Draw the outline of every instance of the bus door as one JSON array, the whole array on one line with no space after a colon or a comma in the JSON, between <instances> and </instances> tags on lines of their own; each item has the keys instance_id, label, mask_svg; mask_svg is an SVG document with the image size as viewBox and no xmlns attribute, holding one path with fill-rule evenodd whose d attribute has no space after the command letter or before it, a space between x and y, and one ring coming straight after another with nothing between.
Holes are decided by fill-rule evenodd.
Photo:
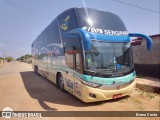
<instances>
[{"instance_id":1,"label":"bus door","mask_svg":"<svg viewBox=\"0 0 160 120\"><path fill-rule=\"evenodd\" d=\"M81 97L81 81L77 80L79 79L77 78L79 73L82 73L82 67L81 50L77 48L74 46L70 47L65 47L65 58L67 66L66 73L66 82L65 84L66 90L78 97Z\"/></svg>"},{"instance_id":2,"label":"bus door","mask_svg":"<svg viewBox=\"0 0 160 120\"><path fill-rule=\"evenodd\" d=\"M66 90L72 94L74 94L74 73L73 75L74 71L73 73L74 69L74 55L75 54L71 53L71 49L73 48L70 47L65 47L65 57L66 65L65 74L66 72L64 84L66 86L64 86Z\"/></svg>"}]
</instances>

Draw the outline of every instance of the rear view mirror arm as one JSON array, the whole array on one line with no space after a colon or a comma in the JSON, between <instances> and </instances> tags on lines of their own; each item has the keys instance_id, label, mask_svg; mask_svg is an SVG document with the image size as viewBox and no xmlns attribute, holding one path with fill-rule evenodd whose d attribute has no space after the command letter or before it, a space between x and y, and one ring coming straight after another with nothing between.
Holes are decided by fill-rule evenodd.
<instances>
[{"instance_id":1,"label":"rear view mirror arm","mask_svg":"<svg viewBox=\"0 0 160 120\"><path fill-rule=\"evenodd\" d=\"M144 38L146 41L147 45L147 49L150 50L152 49L152 39L149 37L143 34L135 33L129 33L129 36L132 37L137 37Z\"/></svg>"}]
</instances>

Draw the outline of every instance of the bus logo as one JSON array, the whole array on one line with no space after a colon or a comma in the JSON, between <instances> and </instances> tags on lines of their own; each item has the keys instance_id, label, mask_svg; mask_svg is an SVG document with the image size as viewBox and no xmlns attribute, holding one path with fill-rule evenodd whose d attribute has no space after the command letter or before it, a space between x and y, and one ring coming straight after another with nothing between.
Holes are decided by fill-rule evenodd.
<instances>
[{"instance_id":1,"label":"bus logo","mask_svg":"<svg viewBox=\"0 0 160 120\"><path fill-rule=\"evenodd\" d=\"M2 117L7 118L11 118L12 116L13 109L9 107L5 107L2 112Z\"/></svg>"},{"instance_id":2,"label":"bus logo","mask_svg":"<svg viewBox=\"0 0 160 120\"><path fill-rule=\"evenodd\" d=\"M68 29L68 22L70 18L69 14L64 20L62 25L60 26L62 30L63 28L64 31Z\"/></svg>"}]
</instances>

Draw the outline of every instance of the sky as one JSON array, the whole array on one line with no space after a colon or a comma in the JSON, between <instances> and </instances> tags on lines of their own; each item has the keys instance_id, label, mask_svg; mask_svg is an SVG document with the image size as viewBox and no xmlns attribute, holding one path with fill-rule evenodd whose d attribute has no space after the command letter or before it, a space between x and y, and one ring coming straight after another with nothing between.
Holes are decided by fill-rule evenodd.
<instances>
[{"instance_id":1,"label":"sky","mask_svg":"<svg viewBox=\"0 0 160 120\"><path fill-rule=\"evenodd\" d=\"M4 57L4 54L7 58L10 56L15 58L15 59L26 54L31 54L31 44L42 31L63 11L72 7L84 7L84 6L114 13L118 15L122 19L126 26L129 33L142 33L148 35L160 34L160 8L159 3L160 5L160 0L0 0L0 57Z\"/></svg>"}]
</instances>

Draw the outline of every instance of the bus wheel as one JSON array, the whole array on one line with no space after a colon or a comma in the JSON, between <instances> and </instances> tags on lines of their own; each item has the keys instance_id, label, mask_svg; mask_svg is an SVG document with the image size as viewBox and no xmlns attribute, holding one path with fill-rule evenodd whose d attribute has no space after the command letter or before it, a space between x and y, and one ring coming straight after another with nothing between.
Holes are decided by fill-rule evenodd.
<instances>
[{"instance_id":1,"label":"bus wheel","mask_svg":"<svg viewBox=\"0 0 160 120\"><path fill-rule=\"evenodd\" d=\"M38 67L36 66L34 66L34 71L37 75L38 73Z\"/></svg>"},{"instance_id":2,"label":"bus wheel","mask_svg":"<svg viewBox=\"0 0 160 120\"><path fill-rule=\"evenodd\" d=\"M60 90L64 92L65 91L64 86L64 80L61 74L58 75L58 79L57 83L58 81L58 86L60 89Z\"/></svg>"}]
</instances>

